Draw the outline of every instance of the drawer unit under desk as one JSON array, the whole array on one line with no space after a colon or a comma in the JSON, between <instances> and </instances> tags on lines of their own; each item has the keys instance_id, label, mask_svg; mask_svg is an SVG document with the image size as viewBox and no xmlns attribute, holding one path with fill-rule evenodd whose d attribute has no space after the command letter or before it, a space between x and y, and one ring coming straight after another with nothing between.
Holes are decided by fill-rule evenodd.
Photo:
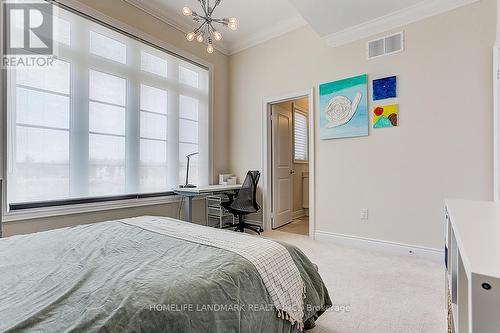
<instances>
[{"instance_id":1,"label":"drawer unit under desk","mask_svg":"<svg viewBox=\"0 0 500 333\"><path fill-rule=\"evenodd\" d=\"M207 206L207 215L214 217L220 217L231 216L231 214L226 210L222 207L217 207Z\"/></svg>"},{"instance_id":2,"label":"drawer unit under desk","mask_svg":"<svg viewBox=\"0 0 500 333\"><path fill-rule=\"evenodd\" d=\"M218 195L211 195L206 197L207 224L211 226L215 226L218 224L221 229L226 223L230 223L234 224L234 216L221 206L221 203L230 201L229 200L228 196L223 194ZM219 222L216 224L213 222Z\"/></svg>"},{"instance_id":3,"label":"drawer unit under desk","mask_svg":"<svg viewBox=\"0 0 500 333\"><path fill-rule=\"evenodd\" d=\"M226 225L230 225L234 224L234 219L232 216L228 216L220 217L208 215L207 218L207 226L217 228L221 228L225 226Z\"/></svg>"},{"instance_id":4,"label":"drawer unit under desk","mask_svg":"<svg viewBox=\"0 0 500 333\"><path fill-rule=\"evenodd\" d=\"M218 208L222 208L221 205L221 203L226 202L230 201L229 200L228 196L224 194L219 194L221 195L212 195L206 196L206 202L208 207Z\"/></svg>"}]
</instances>

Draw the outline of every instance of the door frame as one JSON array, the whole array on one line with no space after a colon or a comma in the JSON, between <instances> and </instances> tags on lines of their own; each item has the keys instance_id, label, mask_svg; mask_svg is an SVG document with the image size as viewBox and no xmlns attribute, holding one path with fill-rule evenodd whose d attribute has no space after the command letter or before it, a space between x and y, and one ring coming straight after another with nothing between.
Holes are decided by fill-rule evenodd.
<instances>
[{"instance_id":1,"label":"door frame","mask_svg":"<svg viewBox=\"0 0 500 333\"><path fill-rule=\"evenodd\" d=\"M311 89L267 98L263 100L262 114L263 124L263 140L262 144L263 158L262 172L263 205L262 209L263 213L263 226L265 230L272 230L272 221L271 223L272 214L271 210L272 204L272 198L271 194L272 186L272 158L271 151L272 140L271 131L272 127L271 120L271 106L278 103L285 102L307 97L309 101L308 113L308 134L309 146L308 150L309 164L309 238L314 240L316 231L315 220L316 211L315 202L315 187L316 183L315 160L315 120L314 97L314 88Z\"/></svg>"},{"instance_id":2,"label":"door frame","mask_svg":"<svg viewBox=\"0 0 500 333\"><path fill-rule=\"evenodd\" d=\"M493 136L494 142L493 146L494 166L493 164L494 171L493 180L494 178L493 191L494 202L500 202L500 42L496 42L493 48L493 102L494 106L493 115ZM500 5L499 10L500 12Z\"/></svg>"}]
</instances>

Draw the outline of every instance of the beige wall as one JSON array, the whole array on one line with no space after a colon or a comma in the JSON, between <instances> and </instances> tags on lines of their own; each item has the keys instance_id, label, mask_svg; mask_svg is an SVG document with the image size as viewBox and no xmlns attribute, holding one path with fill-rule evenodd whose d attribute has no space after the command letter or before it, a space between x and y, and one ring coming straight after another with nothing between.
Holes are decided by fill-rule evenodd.
<instances>
[{"instance_id":1,"label":"beige wall","mask_svg":"<svg viewBox=\"0 0 500 333\"><path fill-rule=\"evenodd\" d=\"M310 88L318 84L366 72L372 77L395 73L399 78L401 124L399 128L373 131L365 138L324 141L316 139L317 167L317 229L326 231L438 248L442 246L442 223L443 201L445 197L492 199L492 65L491 48L495 40L496 4L494 0L486 0L404 27L407 43L405 53L370 61L365 59L365 40L334 49L328 48L310 28L305 27L229 58L219 53L208 55L202 45L188 43L181 32L119 0L80 0L85 4L214 64L214 181L218 173L235 172L242 180L247 170L262 169L262 100L266 97ZM143 214L177 216L178 204L170 204L9 223L4 225L5 235L46 230L53 228ZM370 208L370 219L366 224L359 221L359 208ZM203 202L199 201L195 212L196 220L201 221L204 213Z\"/></svg>"},{"instance_id":2,"label":"beige wall","mask_svg":"<svg viewBox=\"0 0 500 333\"><path fill-rule=\"evenodd\" d=\"M293 163L293 169L295 172L293 176L293 213L296 214L303 212L303 190L302 173L309 171L309 165L306 163ZM276 104L284 109L290 111L290 118L293 114L293 106L294 104L302 109L307 112L309 107L309 97L299 99L280 103ZM293 149L292 151L292 158L293 156Z\"/></svg>"},{"instance_id":3,"label":"beige wall","mask_svg":"<svg viewBox=\"0 0 500 333\"><path fill-rule=\"evenodd\" d=\"M227 173L228 139L227 134L228 118L227 114L228 106L228 57L216 51L212 56L206 52L206 47L197 43L189 43L185 38L183 33L145 13L121 0L78 0L82 3L95 9L108 16L123 22L152 36L184 50L214 65L213 143L213 180L218 181L218 173ZM85 214L70 215L62 217L49 218L5 223L3 227L5 236L22 233L26 233L85 223L96 222L122 217L144 215L160 215L177 216L177 204L169 205L150 206ZM198 203L195 215L198 221L204 217L204 204Z\"/></svg>"},{"instance_id":4,"label":"beige wall","mask_svg":"<svg viewBox=\"0 0 500 333\"><path fill-rule=\"evenodd\" d=\"M400 128L370 130L370 137L324 141L316 138L316 225L318 230L436 248L441 248L443 241L443 209L445 197L453 197L488 200L492 199L493 170L492 149L492 47L495 41L496 21L496 0L484 0L404 27L407 50L402 54L366 61L365 40L333 49L328 47L308 26L230 57L230 146L229 153L231 170L241 176L249 169L262 169L262 100L267 97L312 88L321 83L365 73L369 74L371 78L391 74L399 75ZM359 218L360 208L370 208L369 222L361 222Z\"/></svg>"},{"instance_id":5,"label":"beige wall","mask_svg":"<svg viewBox=\"0 0 500 333\"><path fill-rule=\"evenodd\" d=\"M496 44L498 45L500 41L500 0L497 0L497 23L496 28L497 26L496 33Z\"/></svg>"}]
</instances>

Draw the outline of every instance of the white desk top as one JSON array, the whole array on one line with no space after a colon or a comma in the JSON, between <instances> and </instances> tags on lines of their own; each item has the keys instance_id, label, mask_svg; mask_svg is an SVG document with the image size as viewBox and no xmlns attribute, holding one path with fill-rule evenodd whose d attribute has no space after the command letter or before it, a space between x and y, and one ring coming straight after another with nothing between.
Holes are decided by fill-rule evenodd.
<instances>
[{"instance_id":1,"label":"white desk top","mask_svg":"<svg viewBox=\"0 0 500 333\"><path fill-rule=\"evenodd\" d=\"M217 192L221 192L237 190L241 189L242 184L238 184L234 185L214 185L204 186L193 188L182 188L179 187L173 190L177 193L201 194Z\"/></svg>"},{"instance_id":2,"label":"white desk top","mask_svg":"<svg viewBox=\"0 0 500 333\"><path fill-rule=\"evenodd\" d=\"M446 204L450 218L461 254L471 272L492 277L500 278L500 204L492 202L471 201L459 200L446 200Z\"/></svg>"}]
</instances>

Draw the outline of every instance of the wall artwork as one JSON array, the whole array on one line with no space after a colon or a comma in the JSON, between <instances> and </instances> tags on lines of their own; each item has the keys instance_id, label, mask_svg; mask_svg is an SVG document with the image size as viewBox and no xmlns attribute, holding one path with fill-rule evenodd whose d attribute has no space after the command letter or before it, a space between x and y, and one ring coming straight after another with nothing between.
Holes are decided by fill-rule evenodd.
<instances>
[{"instance_id":1,"label":"wall artwork","mask_svg":"<svg viewBox=\"0 0 500 333\"><path fill-rule=\"evenodd\" d=\"M398 126L399 122L399 116L398 107L397 103L392 105L380 106L374 108L373 113L373 128L379 128L394 127Z\"/></svg>"},{"instance_id":2,"label":"wall artwork","mask_svg":"<svg viewBox=\"0 0 500 333\"><path fill-rule=\"evenodd\" d=\"M390 77L373 80L373 99L374 101L392 98L397 98L397 76L392 76Z\"/></svg>"},{"instance_id":3,"label":"wall artwork","mask_svg":"<svg viewBox=\"0 0 500 333\"><path fill-rule=\"evenodd\" d=\"M332 139L353 137L368 136L368 129L369 125L368 116L367 79L367 74L359 76L320 85L319 91L320 103L320 135L321 139Z\"/></svg>"}]
</instances>

